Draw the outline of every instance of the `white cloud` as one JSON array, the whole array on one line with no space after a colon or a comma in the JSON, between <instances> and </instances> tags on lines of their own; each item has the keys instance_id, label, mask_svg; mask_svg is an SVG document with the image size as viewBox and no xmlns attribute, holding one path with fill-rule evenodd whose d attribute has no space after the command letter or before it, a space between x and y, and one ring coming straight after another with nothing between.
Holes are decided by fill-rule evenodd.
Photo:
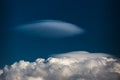
<instances>
[{"instance_id":1,"label":"white cloud","mask_svg":"<svg viewBox=\"0 0 120 80\"><path fill-rule=\"evenodd\" d=\"M77 35L82 34L84 33L84 29L83 29L80 27L71 23L66 22L57 20L39 20L41 21L37 21L33 23L20 26L16 28L18 32L19 31L22 32L26 34L30 34L30 35L42 37L49 38L60 38L69 37Z\"/></svg>"},{"instance_id":2,"label":"white cloud","mask_svg":"<svg viewBox=\"0 0 120 80\"><path fill-rule=\"evenodd\" d=\"M16 62L10 66L5 66L3 70L0 70L0 80L120 80L120 62L118 59L114 58L111 56L106 54L96 53L92 53L80 51L76 52L73 52L61 54L60 55L56 55L47 59L47 60L40 58L39 58L34 62L23 61Z\"/></svg>"}]
</instances>

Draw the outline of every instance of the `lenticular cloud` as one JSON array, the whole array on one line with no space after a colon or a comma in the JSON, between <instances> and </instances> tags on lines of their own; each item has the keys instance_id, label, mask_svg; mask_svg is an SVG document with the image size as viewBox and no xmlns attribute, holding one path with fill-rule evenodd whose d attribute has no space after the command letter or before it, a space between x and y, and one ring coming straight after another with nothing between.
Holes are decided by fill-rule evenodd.
<instances>
[{"instance_id":1,"label":"lenticular cloud","mask_svg":"<svg viewBox=\"0 0 120 80\"><path fill-rule=\"evenodd\" d=\"M13 65L9 66L5 66L3 70L0 70L0 80L120 80L120 61L117 59L112 57L112 56L105 54L98 53L94 53L84 52L79 51L77 52L73 52L57 55L56 55L53 57L48 58L47 60L40 58L38 58L35 62L31 62L22 60L18 62L15 62Z\"/></svg>"}]
</instances>

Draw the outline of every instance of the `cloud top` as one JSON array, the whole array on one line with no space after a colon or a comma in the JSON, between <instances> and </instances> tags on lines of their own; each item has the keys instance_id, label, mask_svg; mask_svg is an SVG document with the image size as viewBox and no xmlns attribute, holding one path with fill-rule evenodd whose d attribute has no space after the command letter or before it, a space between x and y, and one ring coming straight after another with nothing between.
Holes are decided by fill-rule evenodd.
<instances>
[{"instance_id":1,"label":"cloud top","mask_svg":"<svg viewBox=\"0 0 120 80\"><path fill-rule=\"evenodd\" d=\"M10 66L5 66L3 70L0 70L0 80L120 80L120 62L118 59L114 58L111 56L106 54L96 53L92 53L80 51L76 52L74 52L66 53L54 56L55 57L51 57L46 60L42 58L37 58L35 62L31 62L22 60L18 62L16 62Z\"/></svg>"}]
</instances>

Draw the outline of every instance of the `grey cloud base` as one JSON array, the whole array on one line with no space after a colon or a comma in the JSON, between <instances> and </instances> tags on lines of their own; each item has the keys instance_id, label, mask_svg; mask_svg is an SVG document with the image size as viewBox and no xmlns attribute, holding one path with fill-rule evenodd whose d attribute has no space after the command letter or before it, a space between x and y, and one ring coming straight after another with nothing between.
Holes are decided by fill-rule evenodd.
<instances>
[{"instance_id":1,"label":"grey cloud base","mask_svg":"<svg viewBox=\"0 0 120 80\"><path fill-rule=\"evenodd\" d=\"M118 59L114 58L111 56L106 54L96 53L92 53L80 51L76 52L73 52L57 55L53 57L48 58L47 60L40 58L38 59L34 62L30 62L21 60L20 62L15 62L13 65L9 66L5 66L3 70L0 70L0 80L120 80L120 62Z\"/></svg>"}]
</instances>

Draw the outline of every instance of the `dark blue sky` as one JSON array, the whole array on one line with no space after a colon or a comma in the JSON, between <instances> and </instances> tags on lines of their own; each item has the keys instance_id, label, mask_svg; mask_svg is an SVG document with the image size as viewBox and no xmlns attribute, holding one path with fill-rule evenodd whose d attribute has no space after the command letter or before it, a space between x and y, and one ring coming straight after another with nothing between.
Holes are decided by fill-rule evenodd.
<instances>
[{"instance_id":1,"label":"dark blue sky","mask_svg":"<svg viewBox=\"0 0 120 80\"><path fill-rule=\"evenodd\" d=\"M66 0L5 0L0 3L2 3L1 8L1 21L0 28L1 32L0 37L1 35L0 44L0 65L2 66L6 64L10 64L16 61L18 61L22 59L32 61L39 57L45 57L45 58L52 54L61 53L72 51L78 51L83 50L81 51L100 52L109 53L117 56L120 57L120 45L119 18L119 1L117 0ZM49 19L60 20L75 24L79 26L85 30L85 33L82 35L80 35L72 37L59 39L46 39L38 37L31 36L25 35L19 32L15 31L14 32L14 28L20 25L26 24L38 20L42 20Z\"/></svg>"}]
</instances>

